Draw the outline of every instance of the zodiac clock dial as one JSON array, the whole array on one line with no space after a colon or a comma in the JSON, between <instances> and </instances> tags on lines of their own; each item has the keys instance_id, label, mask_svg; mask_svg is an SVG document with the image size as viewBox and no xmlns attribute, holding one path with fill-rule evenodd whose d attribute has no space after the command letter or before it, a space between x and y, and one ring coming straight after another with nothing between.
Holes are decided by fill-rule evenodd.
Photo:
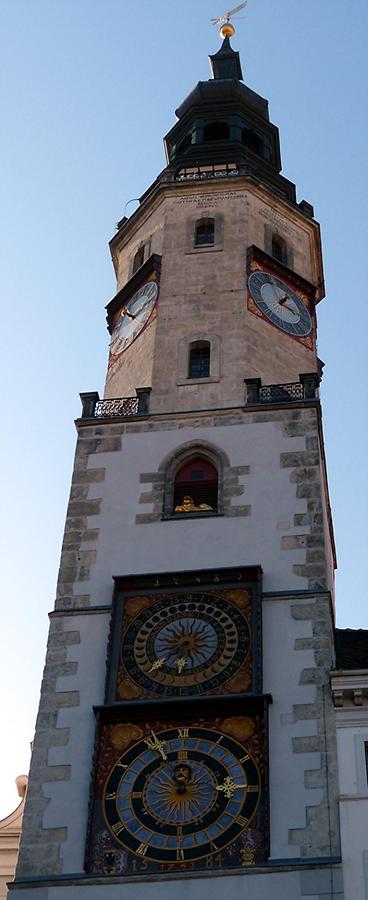
<instances>
[{"instance_id":1,"label":"zodiac clock dial","mask_svg":"<svg viewBox=\"0 0 368 900\"><path fill-rule=\"evenodd\" d=\"M172 863L197 860L220 851L238 838L244 829L248 829L257 809L261 794L261 782L258 767L250 752L228 734L207 727L178 727L161 730L137 742L122 754L108 775L103 792L103 805L105 821L115 842L134 854L156 863Z\"/></svg>"},{"instance_id":2,"label":"zodiac clock dial","mask_svg":"<svg viewBox=\"0 0 368 900\"><path fill-rule=\"evenodd\" d=\"M156 302L158 291L158 287L156 281L149 281L140 288L120 310L119 316L112 333L110 345L110 352L112 356L116 356L123 352L135 339L140 333L150 317Z\"/></svg>"},{"instance_id":3,"label":"zodiac clock dial","mask_svg":"<svg viewBox=\"0 0 368 900\"><path fill-rule=\"evenodd\" d=\"M269 272L258 270L251 273L248 280L249 289L254 302L262 314L274 325L287 334L300 338L308 336L312 330L312 320L308 309L300 296L287 284Z\"/></svg>"},{"instance_id":4,"label":"zodiac clock dial","mask_svg":"<svg viewBox=\"0 0 368 900\"><path fill-rule=\"evenodd\" d=\"M210 593L198 592L171 596L163 596L158 601L149 603L131 620L123 634L120 650L120 667L118 679L118 695L124 698L124 679L128 676L146 695L179 697L194 696L214 692L239 673L249 654L250 646L250 627L246 609L242 610L223 597ZM250 686L244 682L245 689Z\"/></svg>"}]
</instances>

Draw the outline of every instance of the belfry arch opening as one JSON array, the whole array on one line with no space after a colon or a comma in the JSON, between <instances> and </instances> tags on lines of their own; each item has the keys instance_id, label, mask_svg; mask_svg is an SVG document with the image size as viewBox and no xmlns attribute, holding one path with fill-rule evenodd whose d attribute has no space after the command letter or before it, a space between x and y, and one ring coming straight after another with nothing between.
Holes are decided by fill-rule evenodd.
<instances>
[{"instance_id":1,"label":"belfry arch opening","mask_svg":"<svg viewBox=\"0 0 368 900\"><path fill-rule=\"evenodd\" d=\"M205 126L203 132L203 142L222 141L229 139L229 132L230 132L228 123L224 121L215 121Z\"/></svg>"}]
</instances>

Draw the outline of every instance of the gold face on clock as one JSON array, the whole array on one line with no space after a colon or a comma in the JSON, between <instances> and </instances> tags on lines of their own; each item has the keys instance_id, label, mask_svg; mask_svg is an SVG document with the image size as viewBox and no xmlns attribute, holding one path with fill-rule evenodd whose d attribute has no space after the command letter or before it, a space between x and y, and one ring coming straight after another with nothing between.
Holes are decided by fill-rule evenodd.
<instances>
[{"instance_id":1,"label":"gold face on clock","mask_svg":"<svg viewBox=\"0 0 368 900\"><path fill-rule=\"evenodd\" d=\"M149 281L138 290L120 310L119 316L112 333L110 345L110 353L113 357L121 354L138 336L148 321L150 317L156 302L158 293L158 287L156 281Z\"/></svg>"},{"instance_id":2,"label":"gold face on clock","mask_svg":"<svg viewBox=\"0 0 368 900\"><path fill-rule=\"evenodd\" d=\"M249 595L246 591L233 592L230 602L225 593L196 590L190 593L180 593L158 597L141 598L142 606L139 610L139 600L127 601L127 611L138 609L135 615L127 618L120 646L120 662L118 680L117 699L135 699L139 695L129 687L133 684L142 697L194 697L226 690L248 690L250 686L251 609Z\"/></svg>"},{"instance_id":3,"label":"gold face on clock","mask_svg":"<svg viewBox=\"0 0 368 900\"><path fill-rule=\"evenodd\" d=\"M230 842L235 840L251 822L258 805L261 789L259 771L254 761L241 745L230 736L210 728L198 727L180 727L166 729L138 742L119 758L109 775L104 790L104 811L107 824L115 840L128 850L153 861L166 863L197 859L220 850Z\"/></svg>"},{"instance_id":4,"label":"gold face on clock","mask_svg":"<svg viewBox=\"0 0 368 900\"><path fill-rule=\"evenodd\" d=\"M209 718L154 719L148 723L139 718L132 722L102 723L90 830L89 871L106 873L113 864L116 873L121 875L169 872L174 869L200 869L243 866L246 856L250 865L264 860L267 847L264 740L264 727L261 716L231 715Z\"/></svg>"}]
</instances>

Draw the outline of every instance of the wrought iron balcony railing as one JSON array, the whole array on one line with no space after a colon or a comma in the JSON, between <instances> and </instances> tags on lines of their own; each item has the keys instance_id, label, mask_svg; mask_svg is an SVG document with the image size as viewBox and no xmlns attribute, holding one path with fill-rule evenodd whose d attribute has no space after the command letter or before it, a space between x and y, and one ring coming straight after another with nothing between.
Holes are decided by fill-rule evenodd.
<instances>
[{"instance_id":1,"label":"wrought iron balcony railing","mask_svg":"<svg viewBox=\"0 0 368 900\"><path fill-rule=\"evenodd\" d=\"M317 373L300 374L300 381L295 383L280 384L268 385L262 386L261 379L245 379L246 389L246 405L260 405L276 403L286 403L316 399L318 396L317 392L320 378Z\"/></svg>"},{"instance_id":2,"label":"wrought iron balcony railing","mask_svg":"<svg viewBox=\"0 0 368 900\"><path fill-rule=\"evenodd\" d=\"M276 404L305 401L318 399L318 389L320 378L316 372L298 376L300 380L296 383L269 385L262 386L261 379L245 379L246 389L245 406ZM80 394L82 405L81 419L117 419L149 415L149 403L151 388L136 388L136 396L122 398L100 399L98 392L93 392Z\"/></svg>"},{"instance_id":3,"label":"wrought iron balcony railing","mask_svg":"<svg viewBox=\"0 0 368 900\"><path fill-rule=\"evenodd\" d=\"M117 417L123 417L137 415L138 413L139 401L137 397L130 397L126 398L120 398L105 400L101 400L97 401L94 409L93 416L96 418Z\"/></svg>"},{"instance_id":4,"label":"wrought iron balcony railing","mask_svg":"<svg viewBox=\"0 0 368 900\"><path fill-rule=\"evenodd\" d=\"M100 399L98 392L82 393L80 395L82 403L82 414L81 418L91 418L95 419L110 418L124 418L142 415L147 415L149 411L149 403L150 387L149 388L136 389L136 396L124 398Z\"/></svg>"}]
</instances>

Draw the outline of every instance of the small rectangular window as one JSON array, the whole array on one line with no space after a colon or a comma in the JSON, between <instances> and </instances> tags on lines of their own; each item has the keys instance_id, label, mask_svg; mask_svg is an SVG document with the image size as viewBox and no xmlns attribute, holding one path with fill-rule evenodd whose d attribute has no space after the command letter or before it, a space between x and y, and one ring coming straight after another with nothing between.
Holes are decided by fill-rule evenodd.
<instances>
[{"instance_id":1,"label":"small rectangular window","mask_svg":"<svg viewBox=\"0 0 368 900\"><path fill-rule=\"evenodd\" d=\"M215 234L214 220L210 219L204 219L197 223L195 231L195 245L196 247L214 244L214 232Z\"/></svg>"},{"instance_id":2,"label":"small rectangular window","mask_svg":"<svg viewBox=\"0 0 368 900\"><path fill-rule=\"evenodd\" d=\"M198 379L201 378L208 378L210 374L210 346L209 342L203 342L196 342L195 344L191 345L189 359L189 367L188 378Z\"/></svg>"},{"instance_id":3,"label":"small rectangular window","mask_svg":"<svg viewBox=\"0 0 368 900\"><path fill-rule=\"evenodd\" d=\"M366 741L365 740L364 744L365 762L366 774L367 786L368 784L368 742Z\"/></svg>"}]
</instances>

